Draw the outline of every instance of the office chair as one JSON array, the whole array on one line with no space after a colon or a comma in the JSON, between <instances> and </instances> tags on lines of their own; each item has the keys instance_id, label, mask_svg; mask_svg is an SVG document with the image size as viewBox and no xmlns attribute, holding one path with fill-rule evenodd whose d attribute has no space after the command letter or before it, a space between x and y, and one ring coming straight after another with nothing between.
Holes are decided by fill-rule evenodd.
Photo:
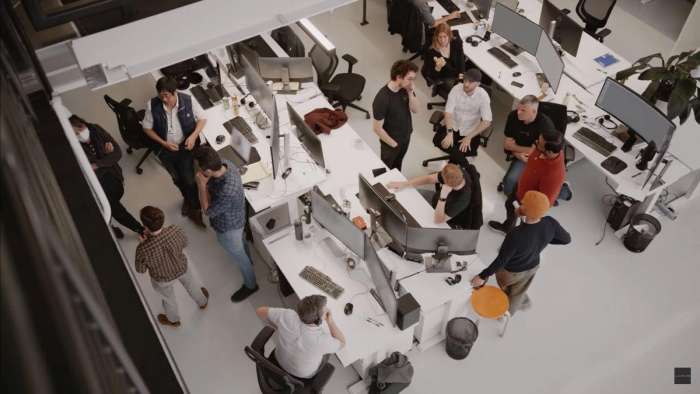
<instances>
[{"instance_id":1,"label":"office chair","mask_svg":"<svg viewBox=\"0 0 700 394\"><path fill-rule=\"evenodd\" d=\"M290 57L305 57L305 48L303 43L299 37L295 33L290 26L284 26L272 31L270 35Z\"/></svg>"},{"instance_id":2,"label":"office chair","mask_svg":"<svg viewBox=\"0 0 700 394\"><path fill-rule=\"evenodd\" d=\"M141 122L145 114L145 110L136 111L130 105L132 101L126 98L119 102L113 99L108 95L104 95L104 99L107 105L116 115L120 134L127 145L126 153L131 154L134 149L139 149L146 148L146 151L139 161L136 167L136 174L143 174L141 166L146 159L156 148L155 143L144 133Z\"/></svg>"},{"instance_id":3,"label":"office chair","mask_svg":"<svg viewBox=\"0 0 700 394\"><path fill-rule=\"evenodd\" d=\"M256 365L256 372L260 389L263 394L320 394L334 372L335 368L329 363L323 364L315 376L310 379L301 379L294 377L285 371L265 356L265 346L274 332L274 328L266 325L258 334L251 345L244 348L246 354Z\"/></svg>"},{"instance_id":4,"label":"office chair","mask_svg":"<svg viewBox=\"0 0 700 394\"><path fill-rule=\"evenodd\" d=\"M439 96L444 101L427 102L427 110L432 110L434 106L446 106L446 101L449 94L449 89L446 89L446 86L449 82L449 80L435 79L431 78L429 74L424 72L422 68L422 73L428 87L431 87L431 97Z\"/></svg>"},{"instance_id":5,"label":"office chair","mask_svg":"<svg viewBox=\"0 0 700 394\"><path fill-rule=\"evenodd\" d=\"M354 101L360 100L366 81L364 77L352 71L353 66L359 61L349 54L342 55L342 59L348 63L348 69L347 73L340 73L333 75L338 65L338 58L335 52L329 54L320 45L314 45L309 53L313 65L317 73L317 82L321 90L334 107L341 106L344 112L348 106L365 113L367 120L370 116L369 111L355 104Z\"/></svg>"},{"instance_id":6,"label":"office chair","mask_svg":"<svg viewBox=\"0 0 700 394\"><path fill-rule=\"evenodd\" d=\"M454 158L457 163L462 164L462 157L473 157L477 155L479 146L485 147L488 145L488 141L493 131L493 125L492 125L480 134L473 138L471 142L470 149L465 153L459 151L459 145L458 141L455 141L449 152L445 150L440 146L438 141L433 141L436 146L447 154L432 158L427 159L422 162L422 167L427 167L428 163ZM434 133L436 133L447 126L441 124L444 117L444 111L435 111L431 116L429 121L433 126Z\"/></svg>"},{"instance_id":7,"label":"office chair","mask_svg":"<svg viewBox=\"0 0 700 394\"><path fill-rule=\"evenodd\" d=\"M603 39L611 33L611 30L606 28L597 32L597 30L603 28L606 24L613 8L617 0L578 0L576 7L576 12L585 24L585 32L602 43ZM571 12L564 8L561 12L568 13Z\"/></svg>"},{"instance_id":8,"label":"office chair","mask_svg":"<svg viewBox=\"0 0 700 394\"><path fill-rule=\"evenodd\" d=\"M568 122L567 111L567 107L564 105L548 102L540 102L538 110L549 117L554 124L556 130L560 132L564 137ZM575 149L564 141L564 152L565 164L567 165L575 159Z\"/></svg>"}]
</instances>

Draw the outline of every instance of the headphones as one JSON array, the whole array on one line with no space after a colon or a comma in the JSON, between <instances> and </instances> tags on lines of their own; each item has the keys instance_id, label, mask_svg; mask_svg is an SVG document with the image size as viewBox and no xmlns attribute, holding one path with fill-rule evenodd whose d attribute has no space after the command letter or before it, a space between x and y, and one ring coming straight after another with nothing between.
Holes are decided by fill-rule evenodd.
<instances>
[{"instance_id":1,"label":"headphones","mask_svg":"<svg viewBox=\"0 0 700 394\"><path fill-rule=\"evenodd\" d=\"M465 40L466 43L468 43L474 47L478 46L479 43L480 42L475 40L478 39L481 41L484 41L484 38L480 37L482 36L474 35L469 35Z\"/></svg>"},{"instance_id":2,"label":"headphones","mask_svg":"<svg viewBox=\"0 0 700 394\"><path fill-rule=\"evenodd\" d=\"M611 130L612 130L616 129L618 125L615 121L611 119L610 115L606 114L601 117L598 117L597 120L600 125L606 129Z\"/></svg>"},{"instance_id":3,"label":"headphones","mask_svg":"<svg viewBox=\"0 0 700 394\"><path fill-rule=\"evenodd\" d=\"M457 274L453 277L447 277L445 280L447 284L451 286L454 285L455 285L461 282L462 276L459 274Z\"/></svg>"}]
</instances>

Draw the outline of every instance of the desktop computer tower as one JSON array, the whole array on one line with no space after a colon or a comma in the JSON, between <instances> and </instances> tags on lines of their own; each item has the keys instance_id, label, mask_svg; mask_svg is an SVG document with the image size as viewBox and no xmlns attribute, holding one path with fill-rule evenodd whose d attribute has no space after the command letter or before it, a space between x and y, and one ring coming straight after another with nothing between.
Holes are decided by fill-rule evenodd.
<instances>
[{"instance_id":1,"label":"desktop computer tower","mask_svg":"<svg viewBox=\"0 0 700 394\"><path fill-rule=\"evenodd\" d=\"M629 223L630 219L637 209L639 202L629 197L620 194L615 201L607 217L607 223L610 224L611 228L616 231L625 226Z\"/></svg>"},{"instance_id":2,"label":"desktop computer tower","mask_svg":"<svg viewBox=\"0 0 700 394\"><path fill-rule=\"evenodd\" d=\"M413 296L409 292L397 299L397 319L396 323L399 329L403 330L412 326L418 322L420 317L420 306Z\"/></svg>"}]
</instances>

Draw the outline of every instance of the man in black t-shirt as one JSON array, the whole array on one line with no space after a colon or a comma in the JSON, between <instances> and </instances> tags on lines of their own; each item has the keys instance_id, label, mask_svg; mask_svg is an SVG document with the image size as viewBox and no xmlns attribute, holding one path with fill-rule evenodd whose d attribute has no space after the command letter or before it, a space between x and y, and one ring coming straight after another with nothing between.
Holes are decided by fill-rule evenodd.
<instances>
[{"instance_id":1,"label":"man in black t-shirt","mask_svg":"<svg viewBox=\"0 0 700 394\"><path fill-rule=\"evenodd\" d=\"M414 90L414 83L418 67L410 61L400 60L392 65L390 73L391 80L379 90L373 101L373 111L374 117L373 130L380 139L380 155L381 159L389 169L397 168L400 172L402 165L402 161L408 149L412 127L412 120L411 113L417 113L420 105Z\"/></svg>"},{"instance_id":2,"label":"man in black t-shirt","mask_svg":"<svg viewBox=\"0 0 700 394\"><path fill-rule=\"evenodd\" d=\"M503 178L502 183L503 191L508 197L515 189L519 178L524 168L529 155L533 150L541 132L555 130L553 122L544 114L538 112L539 101L534 95L527 95L520 100L515 110L510 113L507 119L504 134L505 134L504 149L514 157L511 163Z\"/></svg>"},{"instance_id":3,"label":"man in black t-shirt","mask_svg":"<svg viewBox=\"0 0 700 394\"><path fill-rule=\"evenodd\" d=\"M387 187L394 190L398 190L408 187L415 187L423 185L432 185L439 184L441 185L439 197L435 202L436 192L422 189L417 190L435 207L434 220L436 224L447 222L451 227L468 228L465 221L468 220L468 210L472 196L472 184L473 180L457 164L447 164L440 172L417 177L404 182L391 182L387 184Z\"/></svg>"}]
</instances>

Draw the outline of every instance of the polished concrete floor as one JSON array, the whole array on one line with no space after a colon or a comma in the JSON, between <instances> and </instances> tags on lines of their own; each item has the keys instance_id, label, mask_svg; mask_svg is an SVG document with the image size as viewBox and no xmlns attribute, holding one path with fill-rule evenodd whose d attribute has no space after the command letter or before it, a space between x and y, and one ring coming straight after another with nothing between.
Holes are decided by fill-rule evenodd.
<instances>
[{"instance_id":1,"label":"polished concrete floor","mask_svg":"<svg viewBox=\"0 0 700 394\"><path fill-rule=\"evenodd\" d=\"M574 241L566 247L549 247L543 255L541 268L530 292L534 308L514 317L504 338L496 337L497 326L485 320L480 327L480 336L467 359L455 362L446 355L442 344L423 352L412 351L409 355L416 371L412 383L405 393L517 392L522 394L565 393L698 393L697 386L673 386L674 367L693 367L696 375L700 369L700 293L698 289L700 240L700 199L683 203L677 221L662 220L663 230L643 254L632 254L609 232L599 245L611 193L603 176L584 160L570 167L568 177L574 189L574 199L550 211L571 233ZM197 229L179 215L180 196L164 171L152 160L147 159L142 176L133 173L137 153L121 159L126 177L125 205L135 214L146 203L164 208L168 222L183 226L191 241L188 251L192 265L212 295L209 308L201 312L181 288L177 288L183 324L178 329L159 327L191 393L259 393L253 365L242 350L262 327L253 310L260 305L283 305L275 286L268 281L268 269L262 262L255 265L261 290L248 301L232 305L228 296L242 284L239 272L217 244L213 232ZM375 92L386 82L392 61L408 56L401 53L399 37L387 35L384 0L368 1L368 25L361 28L361 2L311 18L336 45L340 56L347 51L360 60L355 69L368 79L361 105L369 109ZM138 109L153 92L153 80L147 76L96 92L80 90L63 96L67 107L90 121L99 122L117 137L116 122L100 97L104 94L133 98ZM494 191L504 169L501 147L503 116L510 109L511 99L496 91L493 102L496 131L487 150L475 159L484 191L484 215L486 220L503 217L503 198ZM414 116L414 135L403 172L409 177L426 173L419 161L437 154L430 141L429 111ZM478 250L486 263L494 258L503 237L483 228ZM376 151L379 146L364 115L349 108L350 124ZM338 368L325 392L341 393L358 378L352 368ZM162 312L159 300L146 275L140 275L138 279L153 314ZM119 244L132 264L137 239L129 233ZM616 34L633 29L636 22L631 17L611 26ZM654 48L636 39L630 45L645 53ZM419 81L419 98L427 102L428 88Z\"/></svg>"}]
</instances>

